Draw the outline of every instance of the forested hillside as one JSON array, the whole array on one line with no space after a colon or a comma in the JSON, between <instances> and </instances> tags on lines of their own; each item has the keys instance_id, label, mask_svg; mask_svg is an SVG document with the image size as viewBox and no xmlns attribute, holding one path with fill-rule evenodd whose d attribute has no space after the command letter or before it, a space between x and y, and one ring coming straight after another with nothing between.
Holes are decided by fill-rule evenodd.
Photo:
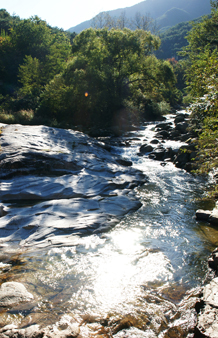
<instances>
[{"instance_id":1,"label":"forested hillside","mask_svg":"<svg viewBox=\"0 0 218 338\"><path fill-rule=\"evenodd\" d=\"M195 23L199 22L202 18L199 18L193 21L183 22L176 25L170 28L165 31L160 33L161 44L159 50L155 53L158 58L166 59L174 57L177 60L182 58L182 56L178 54L182 51L182 48L188 45L188 41L186 37L192 28L192 25L195 21Z\"/></svg>"}]
</instances>

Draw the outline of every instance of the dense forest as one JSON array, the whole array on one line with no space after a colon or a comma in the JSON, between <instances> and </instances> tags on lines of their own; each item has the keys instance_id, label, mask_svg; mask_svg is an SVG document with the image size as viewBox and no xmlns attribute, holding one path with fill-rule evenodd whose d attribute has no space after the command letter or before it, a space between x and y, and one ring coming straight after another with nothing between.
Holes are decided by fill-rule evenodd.
<instances>
[{"instance_id":1,"label":"dense forest","mask_svg":"<svg viewBox=\"0 0 218 338\"><path fill-rule=\"evenodd\" d=\"M203 17L195 22L183 24L176 28L164 33L161 37L141 26L133 30L119 27L88 28L77 35L50 26L36 16L23 20L16 16L10 16L5 9L0 9L0 121L5 123L44 124L66 128L75 128L98 135L102 130L110 134L114 127L119 127L120 116L131 124L145 120L159 118L179 105L193 103L190 107L191 115L191 127L198 139L198 159L201 164L200 168L202 173L218 166L217 154L218 124L217 116L218 104L218 84L217 80L218 64L218 0L211 1L211 15ZM165 47L171 50L171 57L162 53ZM180 49L179 57L177 53Z\"/></svg>"}]
</instances>

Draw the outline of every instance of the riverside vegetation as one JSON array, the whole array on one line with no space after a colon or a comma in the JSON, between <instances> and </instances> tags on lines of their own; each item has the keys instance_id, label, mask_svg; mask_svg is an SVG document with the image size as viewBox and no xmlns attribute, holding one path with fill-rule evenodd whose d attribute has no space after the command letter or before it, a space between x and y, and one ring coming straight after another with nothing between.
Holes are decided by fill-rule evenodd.
<instances>
[{"instance_id":1,"label":"riverside vegetation","mask_svg":"<svg viewBox=\"0 0 218 338\"><path fill-rule=\"evenodd\" d=\"M139 123L145 119L154 120L161 117L175 107L184 103L193 103L188 108L191 113L190 120L190 127L196 136L198 153L197 158L200 173L206 173L217 168L217 107L218 85L217 81L218 11L218 0L211 1L211 15L203 17L194 23L186 38L188 44L180 54L181 60L177 61L173 58L165 60L156 58L155 52L160 46L161 41L158 36L142 29L131 30L124 27L123 29L111 28L95 29L91 28L77 34L65 32L57 28L53 28L37 17L23 20L16 16L10 16L5 9L0 9L0 27L1 31L0 42L0 121L4 123L39 124L77 129L88 132L93 135L119 133L121 122L128 120L130 124Z\"/></svg>"}]
</instances>

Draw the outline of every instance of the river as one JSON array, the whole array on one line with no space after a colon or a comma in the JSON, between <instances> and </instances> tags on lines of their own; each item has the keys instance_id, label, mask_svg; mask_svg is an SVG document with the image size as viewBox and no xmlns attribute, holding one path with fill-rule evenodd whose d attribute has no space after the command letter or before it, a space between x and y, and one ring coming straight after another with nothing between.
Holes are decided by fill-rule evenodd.
<instances>
[{"instance_id":1,"label":"river","mask_svg":"<svg viewBox=\"0 0 218 338\"><path fill-rule=\"evenodd\" d=\"M8 324L13 322L25 326L35 323L46 325L53 324L63 316L70 315L78 319L87 316L93 316L114 324L117 319L129 316L134 319L136 323L125 337L157 337L166 327L166 320L160 319L173 311L173 306L179 303L187 291L202 284L207 272L207 259L211 252L218 244L218 230L204 223L197 222L195 218L195 211L200 208L208 208L213 207L200 200L205 186L205 180L175 167L171 162L163 163L138 154L140 146L154 137L154 123L147 123L139 131L130 132L122 138L122 142L129 145L125 147L113 146L112 151L121 154L124 158L132 161L134 167L144 172L149 177L149 182L136 189L142 205L140 209L125 216L120 223L108 232L82 237L76 237L72 247L53 248L45 251L27 253L14 258L14 263L7 280L13 279L24 283L29 291L33 293L37 300L34 304L26 306L18 310L14 309L2 314ZM173 141L167 141L167 146L178 148L180 143ZM124 337L115 332L108 336ZM90 337L88 331L83 336Z\"/></svg>"}]
</instances>

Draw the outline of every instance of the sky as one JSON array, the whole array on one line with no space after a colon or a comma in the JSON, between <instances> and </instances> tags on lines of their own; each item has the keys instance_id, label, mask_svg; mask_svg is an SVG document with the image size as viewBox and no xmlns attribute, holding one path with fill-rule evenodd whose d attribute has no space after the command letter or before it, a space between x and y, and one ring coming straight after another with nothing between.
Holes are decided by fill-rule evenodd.
<instances>
[{"instance_id":1,"label":"sky","mask_svg":"<svg viewBox=\"0 0 218 338\"><path fill-rule=\"evenodd\" d=\"M107 1L101 0L33 0L0 0L0 9L4 8L12 15L14 14L19 16L22 19L26 19L36 15L47 22L50 26L55 27L61 28L66 30L77 25L84 21L91 19L95 16L101 12L110 10L132 6L142 1L143 0L109 0Z\"/></svg>"}]
</instances>

